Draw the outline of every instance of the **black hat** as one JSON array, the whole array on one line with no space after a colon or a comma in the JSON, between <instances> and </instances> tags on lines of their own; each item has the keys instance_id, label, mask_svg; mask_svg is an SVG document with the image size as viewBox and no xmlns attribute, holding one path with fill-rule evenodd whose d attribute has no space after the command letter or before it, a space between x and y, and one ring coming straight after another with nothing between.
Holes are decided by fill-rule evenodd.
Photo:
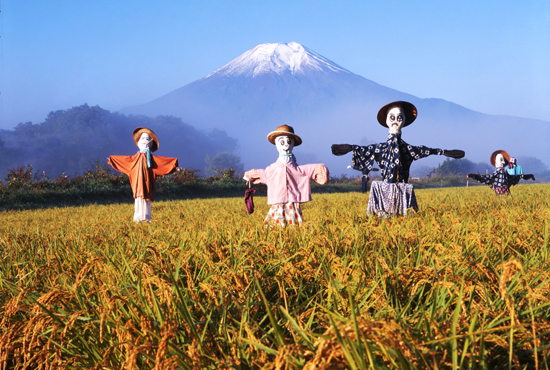
<instances>
[{"instance_id":1,"label":"black hat","mask_svg":"<svg viewBox=\"0 0 550 370\"><path fill-rule=\"evenodd\" d=\"M405 127L413 123L417 116L417 111L416 107L412 104L408 102L402 101L395 101L384 106L380 109L377 115L377 119L380 124L385 127L388 127L386 123L388 111L395 107L399 107L404 110L405 118L405 123L403 127Z\"/></svg>"}]
</instances>

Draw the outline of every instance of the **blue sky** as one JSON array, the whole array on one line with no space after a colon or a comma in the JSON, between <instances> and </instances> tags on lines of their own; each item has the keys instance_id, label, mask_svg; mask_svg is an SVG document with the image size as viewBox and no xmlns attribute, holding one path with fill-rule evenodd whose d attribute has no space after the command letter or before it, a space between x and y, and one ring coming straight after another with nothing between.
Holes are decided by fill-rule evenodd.
<instances>
[{"instance_id":1,"label":"blue sky","mask_svg":"<svg viewBox=\"0 0 550 370\"><path fill-rule=\"evenodd\" d=\"M512 115L550 121L550 0L516 1L503 0L423 1L388 0L382 1L279 1L97 0L5 0L0 2L0 128L9 129L21 122L41 123L50 111L69 108L86 103L114 111L126 106L144 103L207 75L259 43L296 41L351 71L375 82L423 98L441 98L484 113Z\"/></svg>"}]
</instances>

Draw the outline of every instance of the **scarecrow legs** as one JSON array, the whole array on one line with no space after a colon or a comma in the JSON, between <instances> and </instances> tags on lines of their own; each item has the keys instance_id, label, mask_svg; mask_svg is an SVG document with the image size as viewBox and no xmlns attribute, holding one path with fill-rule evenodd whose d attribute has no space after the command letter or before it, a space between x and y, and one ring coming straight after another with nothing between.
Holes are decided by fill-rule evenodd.
<instances>
[{"instance_id":1,"label":"scarecrow legs","mask_svg":"<svg viewBox=\"0 0 550 370\"><path fill-rule=\"evenodd\" d=\"M136 198L135 199L135 211L133 220L136 222L146 221L151 222L151 201L147 200L146 200L142 197L138 197Z\"/></svg>"}]
</instances>

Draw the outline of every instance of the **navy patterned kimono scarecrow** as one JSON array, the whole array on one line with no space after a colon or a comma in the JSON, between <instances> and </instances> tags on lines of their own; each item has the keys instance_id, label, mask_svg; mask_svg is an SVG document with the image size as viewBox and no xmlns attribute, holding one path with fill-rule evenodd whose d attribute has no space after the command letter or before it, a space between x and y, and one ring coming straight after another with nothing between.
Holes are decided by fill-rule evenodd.
<instances>
[{"instance_id":1,"label":"navy patterned kimono scarecrow","mask_svg":"<svg viewBox=\"0 0 550 370\"><path fill-rule=\"evenodd\" d=\"M507 172L508 171L504 168L510 164L510 156L505 150L498 150L493 152L490 159L491 164L497 169L491 174L468 174L467 177L475 179L475 180L488 185L493 189L496 195L510 195L510 187L519 183L522 178L526 180L530 179L535 180L534 175L530 174L513 175Z\"/></svg>"},{"instance_id":2,"label":"navy patterned kimono scarecrow","mask_svg":"<svg viewBox=\"0 0 550 370\"><path fill-rule=\"evenodd\" d=\"M373 167L375 161L379 165L383 181L376 181L372 183L367 211L367 215L374 213L385 216L396 214L406 215L408 209L418 210L413 186L408 184L410 167L413 161L432 155L443 155L453 158L464 158L464 151L458 150L451 150L435 149L422 146L413 146L403 141L401 137L401 128L412 124L417 116L417 109L413 104L402 101L397 101L388 104L381 108L377 116L378 123L389 129L389 134L386 142L364 146L344 144L338 144L332 145L332 152L336 155L343 155L353 150L352 160L353 168L368 173Z\"/></svg>"}]
</instances>

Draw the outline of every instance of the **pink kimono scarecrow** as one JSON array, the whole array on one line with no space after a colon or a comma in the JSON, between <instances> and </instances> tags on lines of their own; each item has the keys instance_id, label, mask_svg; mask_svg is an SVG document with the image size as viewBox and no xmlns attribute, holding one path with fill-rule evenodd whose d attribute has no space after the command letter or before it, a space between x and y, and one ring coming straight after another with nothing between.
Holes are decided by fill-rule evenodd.
<instances>
[{"instance_id":1,"label":"pink kimono scarecrow","mask_svg":"<svg viewBox=\"0 0 550 370\"><path fill-rule=\"evenodd\" d=\"M312 164L300 165L296 164L296 158L292 152L294 147L301 145L302 141L300 137L294 133L294 129L287 125L282 125L267 135L268 141L275 145L279 153L277 161L264 169L255 169L245 172L244 179L256 184L263 183L268 186L268 203L271 207L264 221L266 225L299 225L303 223L301 204L311 201L311 192L310 181L313 180L322 185L327 183L329 179L328 169L322 164Z\"/></svg>"}]
</instances>

